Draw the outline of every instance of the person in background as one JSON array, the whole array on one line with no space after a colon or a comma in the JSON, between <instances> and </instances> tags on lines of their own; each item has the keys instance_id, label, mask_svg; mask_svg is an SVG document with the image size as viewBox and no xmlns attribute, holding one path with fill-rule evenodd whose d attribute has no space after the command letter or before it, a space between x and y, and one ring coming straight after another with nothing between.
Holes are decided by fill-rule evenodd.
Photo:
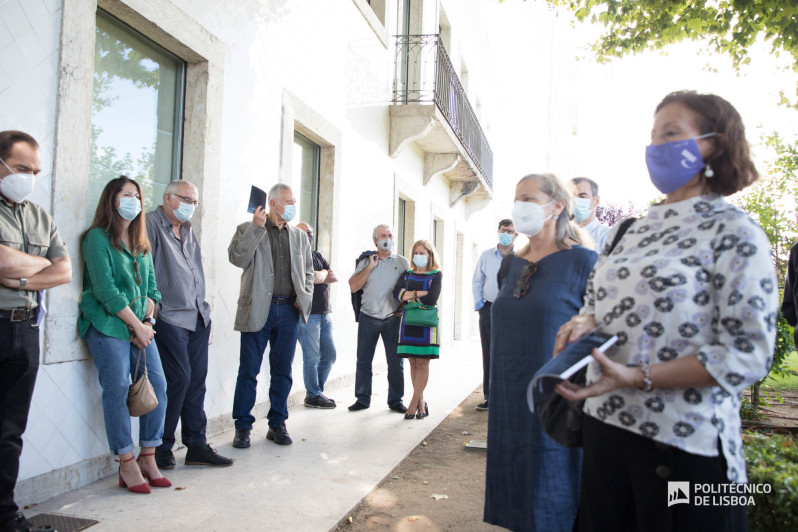
<instances>
[{"instance_id":1,"label":"person in background","mask_svg":"<svg viewBox=\"0 0 798 532\"><path fill-rule=\"evenodd\" d=\"M610 256L602 255L593 270L581 314L559 328L555 353L602 323L602 330L620 338L610 356L593 351L594 360L587 368L587 387L559 384L556 391L571 401L585 400L583 428L584 462L578 529L583 530L748 530L745 505L667 505L669 481L718 485L747 482L739 411L743 390L767 374L773 359L778 306L778 287L767 234L744 211L723 199L753 183L759 175L750 157L741 116L730 103L716 95L682 91L669 94L657 105L646 160L651 181L665 197L625 232Z\"/></svg>"},{"instance_id":2,"label":"person in background","mask_svg":"<svg viewBox=\"0 0 798 532\"><path fill-rule=\"evenodd\" d=\"M596 210L600 202L598 183L586 177L577 177L568 182L568 188L573 198L573 210L574 221L589 234L595 243L595 250L600 253L603 249L606 242L607 236L611 228L599 222L596 216Z\"/></svg>"},{"instance_id":3,"label":"person in background","mask_svg":"<svg viewBox=\"0 0 798 532\"><path fill-rule=\"evenodd\" d=\"M321 253L313 249L314 234L313 227L302 221L296 227L306 233L311 246L314 272L314 288L311 312L306 323L300 319L298 338L303 354L303 375L306 392L304 403L306 407L326 409L336 408L336 402L323 394L326 381L336 358L336 351L333 339L333 324L330 316L331 312L329 285L338 282L337 277Z\"/></svg>"},{"instance_id":4,"label":"person in background","mask_svg":"<svg viewBox=\"0 0 798 532\"><path fill-rule=\"evenodd\" d=\"M491 364L491 393L489 407L487 464L484 521L516 531L572 531L578 506L581 450L564 448L546 434L537 415L527 407L527 387L534 374L551 358L557 330L580 310L589 276L598 254L583 244L583 233L571 219L571 197L564 185L552 174L530 174L517 183L512 218L516 231L529 237L529 244L505 257L499 271L499 290L492 308Z\"/></svg>"},{"instance_id":5,"label":"person in background","mask_svg":"<svg viewBox=\"0 0 798 532\"><path fill-rule=\"evenodd\" d=\"M170 487L171 483L161 475L154 458L155 450L162 442L166 404L166 382L154 336L154 310L161 297L156 285L151 249L147 235L145 216L141 209L141 189L137 182L124 175L107 183L100 197L93 223L83 238L81 247L84 260L83 289L80 301L79 329L92 354L102 389L102 405L108 444L120 463L118 474L119 485L135 493L150 493L150 487ZM139 418L140 457L134 461L134 445L127 402L130 380L134 376L140 349L144 350L139 373L145 368L158 402L155 409Z\"/></svg>"},{"instance_id":6,"label":"person in background","mask_svg":"<svg viewBox=\"0 0 798 532\"><path fill-rule=\"evenodd\" d=\"M482 350L483 370L483 392L484 400L476 406L476 410L487 411L489 403L490 377L491 310L493 302L498 292L497 275L503 257L513 252L514 243L517 236L511 219L504 219L499 222L498 229L498 244L482 253L477 263L472 280L472 288L474 299L474 307L479 316L479 330Z\"/></svg>"},{"instance_id":7,"label":"person in background","mask_svg":"<svg viewBox=\"0 0 798 532\"><path fill-rule=\"evenodd\" d=\"M265 349L269 346L269 368L270 372L268 426L267 438L279 445L288 445L292 443L285 424L288 417L287 401L292 385L292 364L296 346L300 319L307 321L311 308L313 293L313 265L309 242L305 233L288 224L296 214L296 201L291 188L284 184L276 184L268 192L269 211L258 206L253 215L253 220L239 225L228 248L229 262L243 270L234 329L241 332L240 363L233 404L236 433L232 445L237 448L250 448L250 434L255 418L251 412L256 400L257 377L260 372Z\"/></svg>"},{"instance_id":8,"label":"person in background","mask_svg":"<svg viewBox=\"0 0 798 532\"><path fill-rule=\"evenodd\" d=\"M210 307L205 298L205 280L199 242L193 230L190 220L198 203L198 192L196 186L186 181L178 180L169 183L164 192L162 205L147 214L146 222L156 277L162 297L155 330L155 339L167 381L167 403L163 442L155 451L156 463L161 470L175 467L175 459L171 449L174 444L177 422L181 421L181 438L187 449L185 465L230 466L234 461L217 453L206 441L207 418L204 409L208 363L208 347L211 329Z\"/></svg>"},{"instance_id":9,"label":"person in background","mask_svg":"<svg viewBox=\"0 0 798 532\"><path fill-rule=\"evenodd\" d=\"M794 345L798 346L798 242L791 248L786 276L783 299L781 310L786 320L794 328ZM796 224L798 224L798 214L796 214Z\"/></svg>"},{"instance_id":10,"label":"person in background","mask_svg":"<svg viewBox=\"0 0 798 532\"><path fill-rule=\"evenodd\" d=\"M428 382L430 360L439 358L439 342L438 326L423 326L407 324L405 320L405 309L403 308L397 352L397 356L409 359L414 392L405 414L405 419L422 419L430 414L428 405L424 398L424 391ZM397 281L393 289L393 294L399 301L406 302L412 301L428 306L436 306L441 291L442 277L437 259L437 253L432 243L426 240L419 240L412 245L412 266Z\"/></svg>"},{"instance_id":11,"label":"person in background","mask_svg":"<svg viewBox=\"0 0 798 532\"><path fill-rule=\"evenodd\" d=\"M372 235L378 253L366 257L361 260L349 280L350 289L352 293L363 290L362 301L358 323L356 385L355 386L356 402L349 406L349 411L359 411L370 407L372 388L372 363L377 343L381 335L388 365L388 391L387 400L389 408L393 411L404 414L407 410L402 401L404 393L404 383L403 360L395 354L398 343L400 319L396 314L397 304L392 291L397 280L409 266L407 259L392 252L394 243L391 229L388 225L380 224L374 228Z\"/></svg>"},{"instance_id":12,"label":"person in background","mask_svg":"<svg viewBox=\"0 0 798 532\"><path fill-rule=\"evenodd\" d=\"M39 307L41 291L71 282L72 268L67 248L52 218L43 208L27 199L34 190L36 179L42 170L41 154L38 142L25 132L9 130L0 132L0 257L0 336L3 340L0 349L0 531L15 531L45 530L33 527L19 510L14 500L14 491L19 471L19 461L22 450L22 436L26 427L39 365L40 351L39 324L44 313Z\"/></svg>"}]
</instances>

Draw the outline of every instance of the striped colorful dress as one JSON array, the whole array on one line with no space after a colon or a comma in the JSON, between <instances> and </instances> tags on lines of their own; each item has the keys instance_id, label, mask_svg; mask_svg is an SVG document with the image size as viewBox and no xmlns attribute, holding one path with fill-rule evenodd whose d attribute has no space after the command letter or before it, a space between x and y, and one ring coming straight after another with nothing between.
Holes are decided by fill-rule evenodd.
<instances>
[{"instance_id":1,"label":"striped colorful dress","mask_svg":"<svg viewBox=\"0 0 798 532\"><path fill-rule=\"evenodd\" d=\"M429 327L405 325L403 309L397 352L397 356L404 357L435 359L439 358L439 344L438 327ZM419 273L408 269L397 281L393 291L394 296L401 301L402 295L407 291L428 291L427 295L419 298L419 302L425 305L436 305L441 289L442 274L438 269L427 273Z\"/></svg>"}]
</instances>

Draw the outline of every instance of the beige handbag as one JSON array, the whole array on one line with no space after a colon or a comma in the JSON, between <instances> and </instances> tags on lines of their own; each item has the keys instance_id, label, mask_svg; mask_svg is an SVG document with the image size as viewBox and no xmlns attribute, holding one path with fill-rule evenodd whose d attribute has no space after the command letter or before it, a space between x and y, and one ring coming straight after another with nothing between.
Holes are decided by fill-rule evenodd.
<instances>
[{"instance_id":1,"label":"beige handbag","mask_svg":"<svg viewBox=\"0 0 798 532\"><path fill-rule=\"evenodd\" d=\"M146 354L144 354L144 367L142 375L138 377L139 364L145 349L139 349L133 382L129 387L129 392L127 401L127 405L131 416L138 417L142 416L154 410L158 405L158 400L148 378L146 366Z\"/></svg>"}]
</instances>

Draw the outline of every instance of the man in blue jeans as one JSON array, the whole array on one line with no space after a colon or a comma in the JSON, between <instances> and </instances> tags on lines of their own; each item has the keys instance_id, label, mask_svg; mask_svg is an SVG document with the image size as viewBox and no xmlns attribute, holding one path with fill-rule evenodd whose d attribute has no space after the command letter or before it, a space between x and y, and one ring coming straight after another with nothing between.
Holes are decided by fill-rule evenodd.
<instances>
[{"instance_id":1,"label":"man in blue jeans","mask_svg":"<svg viewBox=\"0 0 798 532\"><path fill-rule=\"evenodd\" d=\"M306 395L304 402L305 406L312 408L331 409L336 407L335 401L325 396L323 392L326 381L336 357L336 351L332 335L331 307L329 297L329 285L338 281L329 264L318 251L312 250L314 274L314 289L311 313L306 324L299 319L299 340L303 353L303 372ZM296 228L306 232L312 249L314 237L313 227L303 221Z\"/></svg>"},{"instance_id":2,"label":"man in blue jeans","mask_svg":"<svg viewBox=\"0 0 798 532\"><path fill-rule=\"evenodd\" d=\"M394 315L399 303L393 296L392 291L397 279L410 267L407 259L392 252L393 246L393 236L389 225L381 224L373 229L373 240L378 253L363 258L358 264L355 272L349 279L350 290L354 293L363 289L362 302L358 322L358 335L356 381L355 386L356 402L349 406L349 411L357 411L369 408L372 394L372 363L377 343L381 335L385 351L388 367L388 393L387 402L390 409L396 412L405 413L407 409L402 402L404 387L403 360L396 355L399 334L400 318Z\"/></svg>"},{"instance_id":3,"label":"man in blue jeans","mask_svg":"<svg viewBox=\"0 0 798 532\"><path fill-rule=\"evenodd\" d=\"M267 438L282 446L293 443L284 424L288 416L287 401L292 385L291 369L296 346L300 318L307 321L311 308L313 293L313 265L309 242L305 233L287 223L296 215L295 198L289 186L277 183L268 193L268 215L261 205L256 208L252 221L240 224L228 248L229 262L243 269L234 329L241 332L240 363L233 403L233 415L236 431L233 446L239 448L250 447L250 432L255 419L251 412L256 400L257 380L266 347L270 346L269 357L270 379L269 393L270 407L267 417L269 426Z\"/></svg>"}]
</instances>

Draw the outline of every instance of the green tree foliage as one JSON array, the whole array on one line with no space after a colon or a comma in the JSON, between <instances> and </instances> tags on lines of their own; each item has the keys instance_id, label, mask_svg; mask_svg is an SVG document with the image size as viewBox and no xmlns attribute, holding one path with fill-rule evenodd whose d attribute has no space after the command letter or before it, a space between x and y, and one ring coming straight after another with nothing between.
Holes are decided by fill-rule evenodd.
<instances>
[{"instance_id":1,"label":"green tree foliage","mask_svg":"<svg viewBox=\"0 0 798 532\"><path fill-rule=\"evenodd\" d=\"M564 6L573 11L578 20L604 24L606 31L593 46L599 60L603 61L650 49L658 49L687 39L704 41L717 52L731 57L735 69L750 62L749 49L760 38L770 44L774 55L786 52L792 56L794 71L798 71L798 2L792 0L548 0L551 4ZM782 103L789 103L782 93Z\"/></svg>"}]
</instances>

